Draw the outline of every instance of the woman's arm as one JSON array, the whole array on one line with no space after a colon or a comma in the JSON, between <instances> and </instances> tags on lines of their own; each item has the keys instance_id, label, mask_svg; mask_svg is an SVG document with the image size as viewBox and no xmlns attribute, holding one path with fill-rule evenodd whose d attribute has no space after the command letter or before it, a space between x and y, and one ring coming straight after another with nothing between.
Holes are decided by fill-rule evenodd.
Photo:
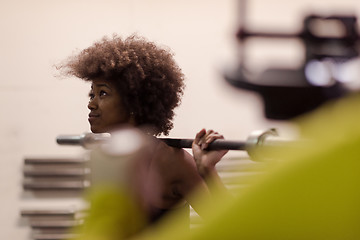
<instances>
[{"instance_id":1,"label":"woman's arm","mask_svg":"<svg viewBox=\"0 0 360 240\"><path fill-rule=\"evenodd\" d=\"M207 131L203 128L196 136L192 145L193 155L190 154L184 150L179 151L183 154L174 154L180 157L171 165L171 169L177 172L177 176L181 179L181 184L177 185L177 190L186 200L200 216L205 217L207 209L203 209L205 206L203 201L212 202L215 197L223 197L230 194L222 182L215 168L216 165L227 152L227 150L222 150L210 151L206 150L207 146L216 139L223 139L223 136L212 130Z\"/></svg>"},{"instance_id":2,"label":"woman's arm","mask_svg":"<svg viewBox=\"0 0 360 240\"><path fill-rule=\"evenodd\" d=\"M218 194L229 194L226 188L221 180L215 167L216 165L229 150L224 150L208 151L207 148L210 143L217 139L225 139L222 135L212 130L208 130L202 129L196 136L192 145L193 156L200 176L204 179L210 189L211 193L218 192Z\"/></svg>"}]
</instances>

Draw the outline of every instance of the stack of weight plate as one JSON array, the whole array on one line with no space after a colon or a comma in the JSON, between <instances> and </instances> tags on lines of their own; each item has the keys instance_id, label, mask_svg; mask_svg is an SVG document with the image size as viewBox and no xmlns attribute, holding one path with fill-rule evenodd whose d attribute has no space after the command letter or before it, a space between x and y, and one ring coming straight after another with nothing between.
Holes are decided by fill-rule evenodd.
<instances>
[{"instance_id":1,"label":"stack of weight plate","mask_svg":"<svg viewBox=\"0 0 360 240\"><path fill-rule=\"evenodd\" d=\"M86 158L46 158L25 158L23 169L23 199L27 206L23 206L20 213L23 224L31 227L31 239L42 240L55 240L66 239L73 237L69 230L73 227L82 223L87 204L82 200L83 191L90 186L87 177L90 171L86 166Z\"/></svg>"}]
</instances>

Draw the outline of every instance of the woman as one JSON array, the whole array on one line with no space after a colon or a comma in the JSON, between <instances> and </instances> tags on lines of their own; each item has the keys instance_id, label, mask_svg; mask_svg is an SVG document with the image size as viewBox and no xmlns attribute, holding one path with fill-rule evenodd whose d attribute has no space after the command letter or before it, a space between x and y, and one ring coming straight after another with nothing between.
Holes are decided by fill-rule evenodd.
<instances>
[{"instance_id":1,"label":"woman","mask_svg":"<svg viewBox=\"0 0 360 240\"><path fill-rule=\"evenodd\" d=\"M143 129L148 134L155 136L162 134L167 135L173 126L174 109L179 105L184 87L184 76L174 60L171 52L137 36L130 36L124 40L116 35L111 38L104 38L78 54L69 58L61 67L65 74L72 75L91 82L90 98L88 106L90 112L88 118L92 132L97 133L109 132L121 125L126 124ZM145 199L141 199L144 204L144 212L150 222L154 222L171 209L177 209L181 206L186 206L188 202L201 216L200 208L192 200L190 196L195 187L206 194L210 194L206 181L210 176L218 186L223 187L215 170L215 165L227 151L206 151L207 144L223 136L211 130L207 131L203 129L196 136L193 145L193 153L194 157L182 149L173 148L158 140L152 157L146 180L146 187L152 190L152 194L147 195Z\"/></svg>"}]
</instances>

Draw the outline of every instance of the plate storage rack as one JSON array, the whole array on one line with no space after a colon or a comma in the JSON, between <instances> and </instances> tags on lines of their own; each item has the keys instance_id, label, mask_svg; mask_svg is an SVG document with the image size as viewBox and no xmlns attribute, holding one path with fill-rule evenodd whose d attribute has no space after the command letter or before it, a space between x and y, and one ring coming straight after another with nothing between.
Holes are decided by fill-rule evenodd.
<instances>
[{"instance_id":1,"label":"plate storage rack","mask_svg":"<svg viewBox=\"0 0 360 240\"><path fill-rule=\"evenodd\" d=\"M24 158L23 167L23 183L22 181L23 194L22 198L27 204L20 209L20 216L22 224L30 228L30 234L29 239L38 240L65 240L76 236L71 232L71 228L81 225L86 214L87 204L83 199L83 193L90 185L88 178L90 171L86 163L88 160L85 156L80 158L28 157Z\"/></svg>"}]
</instances>

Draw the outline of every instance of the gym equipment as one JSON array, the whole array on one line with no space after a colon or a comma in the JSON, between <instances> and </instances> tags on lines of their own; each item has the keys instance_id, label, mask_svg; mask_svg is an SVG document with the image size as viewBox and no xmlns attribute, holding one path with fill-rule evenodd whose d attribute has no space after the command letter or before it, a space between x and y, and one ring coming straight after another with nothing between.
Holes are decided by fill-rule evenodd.
<instances>
[{"instance_id":1,"label":"gym equipment","mask_svg":"<svg viewBox=\"0 0 360 240\"><path fill-rule=\"evenodd\" d=\"M261 146L280 146L286 143L290 143L292 140L282 138L278 136L276 129L272 128L265 130L259 130L253 131L245 141L238 141L218 139L213 142L209 145L208 150L241 150L249 152ZM78 135L60 135L55 139L59 145L76 145L84 147L86 149L91 149L98 144L102 143L110 138L111 138L111 134L107 133L93 134L95 133L86 133ZM178 148L191 148L194 139L180 138L157 138L163 141L170 146Z\"/></svg>"},{"instance_id":2,"label":"gym equipment","mask_svg":"<svg viewBox=\"0 0 360 240\"><path fill-rule=\"evenodd\" d=\"M265 114L267 119L288 120L315 109L327 101L340 98L351 92L359 91L359 79L349 79L349 76L356 76L355 72L359 72L357 64L353 64L359 56L359 44L360 36L358 32L357 20L356 16L350 15L339 15L323 16L310 14L303 19L303 27L299 32L291 33L251 31L247 29L243 20L236 35L241 53L238 66L234 69L229 70L224 73L225 80L234 87L258 93L263 99ZM246 65L246 60L243 53L246 47L246 43L254 38L279 39L300 39L305 50L303 63L297 69L283 68L269 68L258 74L250 71ZM242 8L241 18L245 18L245 9Z\"/></svg>"}]
</instances>

